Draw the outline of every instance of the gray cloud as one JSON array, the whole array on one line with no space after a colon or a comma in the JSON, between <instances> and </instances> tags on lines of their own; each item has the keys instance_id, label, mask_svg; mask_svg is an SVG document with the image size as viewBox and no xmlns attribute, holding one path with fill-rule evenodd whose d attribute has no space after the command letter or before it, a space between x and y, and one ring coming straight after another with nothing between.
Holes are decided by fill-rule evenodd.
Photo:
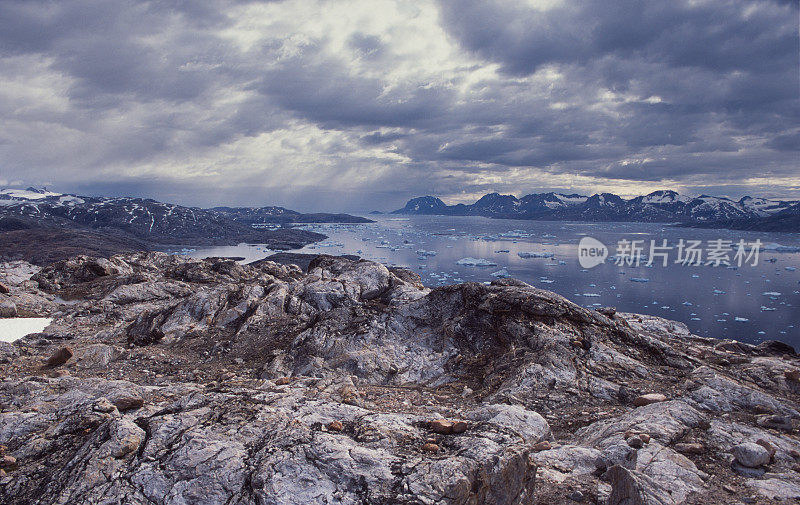
<instances>
[{"instance_id":1,"label":"gray cloud","mask_svg":"<svg viewBox=\"0 0 800 505\"><path fill-rule=\"evenodd\" d=\"M528 1L450 0L434 3L399 0L328 2L323 0L245 1L6 0L0 3L0 180L54 185L61 190L151 196L188 204L279 204L305 209L356 210L397 207L410 197L433 192L454 200L487 191L530 192L548 189L635 192L669 186L739 195L769 189L776 196L800 197L797 155L799 110L797 2L733 0L723 2L609 1L565 2L534 9Z\"/></svg>"}]
</instances>

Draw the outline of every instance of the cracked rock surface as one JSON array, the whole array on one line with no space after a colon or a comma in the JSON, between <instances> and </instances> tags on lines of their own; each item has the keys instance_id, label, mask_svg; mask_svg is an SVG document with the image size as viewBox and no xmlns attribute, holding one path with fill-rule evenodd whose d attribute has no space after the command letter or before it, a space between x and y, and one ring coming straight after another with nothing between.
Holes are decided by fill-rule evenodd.
<instances>
[{"instance_id":1,"label":"cracked rock surface","mask_svg":"<svg viewBox=\"0 0 800 505\"><path fill-rule=\"evenodd\" d=\"M4 466L0 475L0 503L248 504L536 504L587 503L617 505L653 504L796 503L800 496L800 442L798 435L800 385L793 378L800 362L793 349L773 341L756 346L692 335L683 324L649 316L587 310L556 294L510 279L426 289L413 271L323 255L312 260L307 270L265 261L250 266L219 258L195 260L157 253L133 253L105 259L77 257L40 269L20 261L0 266L0 282L9 289L0 300L21 315L54 318L45 331L0 347L0 442ZM47 366L45 360L67 346L73 354L64 364Z\"/></svg>"}]
</instances>

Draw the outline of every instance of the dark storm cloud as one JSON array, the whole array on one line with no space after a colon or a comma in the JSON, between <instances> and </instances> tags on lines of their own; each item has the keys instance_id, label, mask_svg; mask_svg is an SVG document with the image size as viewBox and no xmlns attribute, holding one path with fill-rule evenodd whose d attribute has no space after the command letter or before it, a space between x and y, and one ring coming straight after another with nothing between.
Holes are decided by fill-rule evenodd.
<instances>
[{"instance_id":1,"label":"dark storm cloud","mask_svg":"<svg viewBox=\"0 0 800 505\"><path fill-rule=\"evenodd\" d=\"M617 185L650 187L662 181L685 187L729 188L746 193L739 180L757 175L781 182L787 195L797 195L800 108L798 58L798 2L733 0L715 2L607 0L562 3L495 0L441 0L434 10L416 10L429 3L399 0L396 13L389 4L303 0L280 2L243 1L3 0L0 7L0 181L52 182L78 190L151 193L182 202L262 203L259 193L286 205L312 208L345 200L331 195L347 193L351 207L399 206L407 197L429 193L454 196L492 190L526 192L562 186L578 176L585 186Z\"/></svg>"},{"instance_id":2,"label":"dark storm cloud","mask_svg":"<svg viewBox=\"0 0 800 505\"><path fill-rule=\"evenodd\" d=\"M303 55L280 63L275 69L269 70L257 86L258 90L283 108L292 111L305 118L330 128L390 126L413 126L423 124L445 115L452 99L450 91L434 87L423 87L416 83L405 83L386 93L384 82L377 78L367 78L351 74L345 64L330 58L318 59L318 49L314 46L304 48Z\"/></svg>"},{"instance_id":3,"label":"dark storm cloud","mask_svg":"<svg viewBox=\"0 0 800 505\"><path fill-rule=\"evenodd\" d=\"M796 5L779 2L698 2L694 5L679 1L603 0L568 2L549 10L537 11L524 4L497 0L446 0L439 3L446 29L466 48L490 60L502 63L507 72L527 75L546 63L582 64L611 54L624 58L639 57L673 66L690 66L722 71L741 69L763 70L782 68L796 60Z\"/></svg>"}]
</instances>

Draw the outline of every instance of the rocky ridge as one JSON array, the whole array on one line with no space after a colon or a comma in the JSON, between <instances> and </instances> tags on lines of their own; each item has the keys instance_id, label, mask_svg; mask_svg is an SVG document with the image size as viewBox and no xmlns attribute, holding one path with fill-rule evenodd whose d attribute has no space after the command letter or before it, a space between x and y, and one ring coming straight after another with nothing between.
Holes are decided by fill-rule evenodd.
<instances>
[{"instance_id":1,"label":"rocky ridge","mask_svg":"<svg viewBox=\"0 0 800 505\"><path fill-rule=\"evenodd\" d=\"M625 504L795 503L800 496L799 356L779 341L753 345L694 336L680 323L649 316L584 309L558 295L511 279L427 289L413 271L323 255L312 260L306 270L266 261L250 266L223 259L194 260L157 253L133 253L102 259L79 256L41 268L20 261L0 266L0 304L20 316L53 317L47 329L11 344L0 343L0 503L269 504L331 503L504 504L564 503Z\"/></svg>"}]
</instances>

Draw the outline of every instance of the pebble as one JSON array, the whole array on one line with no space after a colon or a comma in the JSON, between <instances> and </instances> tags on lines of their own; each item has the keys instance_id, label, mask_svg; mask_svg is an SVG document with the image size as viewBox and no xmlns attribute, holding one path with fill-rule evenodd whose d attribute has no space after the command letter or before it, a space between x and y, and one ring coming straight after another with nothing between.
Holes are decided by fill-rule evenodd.
<instances>
[{"instance_id":1,"label":"pebble","mask_svg":"<svg viewBox=\"0 0 800 505\"><path fill-rule=\"evenodd\" d=\"M638 406L637 407L649 405L655 403L667 401L667 397L665 395L658 393L648 393L650 394L645 394L638 397L633 401L634 406Z\"/></svg>"},{"instance_id":2,"label":"pebble","mask_svg":"<svg viewBox=\"0 0 800 505\"><path fill-rule=\"evenodd\" d=\"M341 432L344 428L342 423L337 420L333 421L327 425L328 430L334 432Z\"/></svg>"},{"instance_id":3,"label":"pebble","mask_svg":"<svg viewBox=\"0 0 800 505\"><path fill-rule=\"evenodd\" d=\"M137 409L143 406L144 402L143 398L138 396L130 395L122 395L115 398L112 402L120 412Z\"/></svg>"},{"instance_id":4,"label":"pebble","mask_svg":"<svg viewBox=\"0 0 800 505\"><path fill-rule=\"evenodd\" d=\"M769 451L757 443L747 442L734 447L731 451L737 462L743 466L750 468L756 468L769 463L770 459Z\"/></svg>"},{"instance_id":5,"label":"pebble","mask_svg":"<svg viewBox=\"0 0 800 505\"><path fill-rule=\"evenodd\" d=\"M637 449L642 448L644 444L642 440L637 436L632 436L634 437L630 437L627 441L628 445L632 447Z\"/></svg>"},{"instance_id":6,"label":"pebble","mask_svg":"<svg viewBox=\"0 0 800 505\"><path fill-rule=\"evenodd\" d=\"M429 423L429 428L434 432L440 434L459 434L465 432L468 427L467 423L463 421L456 421L445 419L437 419Z\"/></svg>"},{"instance_id":7,"label":"pebble","mask_svg":"<svg viewBox=\"0 0 800 505\"><path fill-rule=\"evenodd\" d=\"M549 450L552 448L552 444L548 441L542 441L537 443L533 446L533 450L537 452Z\"/></svg>"},{"instance_id":8,"label":"pebble","mask_svg":"<svg viewBox=\"0 0 800 505\"><path fill-rule=\"evenodd\" d=\"M679 443L674 445L674 450L680 453L685 454L702 454L704 451L704 446L699 443Z\"/></svg>"},{"instance_id":9,"label":"pebble","mask_svg":"<svg viewBox=\"0 0 800 505\"><path fill-rule=\"evenodd\" d=\"M422 446L422 450L426 452L429 452L434 453L439 451L439 447L436 443L427 442Z\"/></svg>"},{"instance_id":10,"label":"pebble","mask_svg":"<svg viewBox=\"0 0 800 505\"><path fill-rule=\"evenodd\" d=\"M74 354L73 350L69 346L61 348L48 358L46 364L50 367L54 367L59 366L67 362Z\"/></svg>"},{"instance_id":11,"label":"pebble","mask_svg":"<svg viewBox=\"0 0 800 505\"><path fill-rule=\"evenodd\" d=\"M10 290L8 286L1 282L0 283L0 293L7 294L11 291Z\"/></svg>"},{"instance_id":12,"label":"pebble","mask_svg":"<svg viewBox=\"0 0 800 505\"><path fill-rule=\"evenodd\" d=\"M5 469L12 469L16 467L17 461L13 456L8 455L4 455L0 460L0 468Z\"/></svg>"},{"instance_id":13,"label":"pebble","mask_svg":"<svg viewBox=\"0 0 800 505\"><path fill-rule=\"evenodd\" d=\"M290 383L290 379L287 377L281 377L274 380L275 385L279 386L286 385Z\"/></svg>"},{"instance_id":14,"label":"pebble","mask_svg":"<svg viewBox=\"0 0 800 505\"><path fill-rule=\"evenodd\" d=\"M581 491L577 490L573 492L567 497L571 500L577 502L582 502L584 499L584 495Z\"/></svg>"}]
</instances>

